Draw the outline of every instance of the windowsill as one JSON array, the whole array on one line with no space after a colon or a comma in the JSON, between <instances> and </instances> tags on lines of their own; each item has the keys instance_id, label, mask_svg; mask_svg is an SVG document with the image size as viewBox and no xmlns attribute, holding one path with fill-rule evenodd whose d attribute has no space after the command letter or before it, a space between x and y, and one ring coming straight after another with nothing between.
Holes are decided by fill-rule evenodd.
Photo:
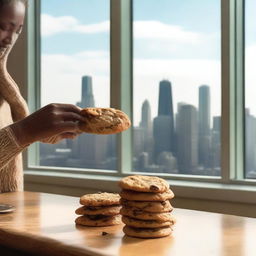
<instances>
[{"instance_id":1,"label":"windowsill","mask_svg":"<svg viewBox=\"0 0 256 256\"><path fill-rule=\"evenodd\" d=\"M256 203L256 196L255 198L256 189L256 185L238 184L226 184L207 182L173 180L169 180L171 189L174 191L176 198L197 199L224 201L228 202L254 204ZM33 184L33 186L53 186L65 188L71 190L73 189L102 191L119 192L118 182L121 178L116 176L85 174L63 173L52 171L36 171L30 170L24 172L25 184Z\"/></svg>"}]
</instances>

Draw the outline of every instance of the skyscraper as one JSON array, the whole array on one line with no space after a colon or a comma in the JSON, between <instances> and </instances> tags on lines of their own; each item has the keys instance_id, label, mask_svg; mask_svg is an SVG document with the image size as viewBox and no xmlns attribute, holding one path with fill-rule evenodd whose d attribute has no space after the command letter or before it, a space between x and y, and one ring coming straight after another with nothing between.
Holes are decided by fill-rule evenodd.
<instances>
[{"instance_id":1,"label":"skyscraper","mask_svg":"<svg viewBox=\"0 0 256 256\"><path fill-rule=\"evenodd\" d=\"M174 126L173 105L172 92L171 83L167 80L161 80L159 86L159 90L158 111L158 115L155 119L154 117L153 126L154 148L154 159L156 160L159 154L164 151L170 152L174 152L175 145L174 130Z\"/></svg>"},{"instance_id":2,"label":"skyscraper","mask_svg":"<svg viewBox=\"0 0 256 256\"><path fill-rule=\"evenodd\" d=\"M166 116L162 115L164 116L158 116L154 118L153 125L154 148L154 157L155 161L156 161L160 153L164 151L168 152L172 152L172 145L173 139L172 141L171 133L172 125L170 116Z\"/></svg>"},{"instance_id":3,"label":"skyscraper","mask_svg":"<svg viewBox=\"0 0 256 256\"><path fill-rule=\"evenodd\" d=\"M173 118L173 106L172 91L171 82L167 80L162 80L161 82L160 80L159 90L158 109L158 116L162 115L166 115L171 116L172 120ZM173 119L172 122L173 124Z\"/></svg>"},{"instance_id":4,"label":"skyscraper","mask_svg":"<svg viewBox=\"0 0 256 256\"><path fill-rule=\"evenodd\" d=\"M198 162L198 137L197 110L194 106L190 105L180 104L178 112L177 124L178 130L177 129L178 145L178 167L179 173L190 174L194 173L197 168Z\"/></svg>"},{"instance_id":5,"label":"skyscraper","mask_svg":"<svg viewBox=\"0 0 256 256\"><path fill-rule=\"evenodd\" d=\"M88 107L93 107L95 106L94 95L93 97L92 81L92 77L88 76L83 76L82 79L82 92L81 103L80 101L77 105L83 108Z\"/></svg>"},{"instance_id":6,"label":"skyscraper","mask_svg":"<svg viewBox=\"0 0 256 256\"><path fill-rule=\"evenodd\" d=\"M150 105L148 100L145 100L142 105L141 115L141 119L140 126L142 128L143 132L143 151L152 154L153 136L152 129L151 110Z\"/></svg>"},{"instance_id":7,"label":"skyscraper","mask_svg":"<svg viewBox=\"0 0 256 256\"><path fill-rule=\"evenodd\" d=\"M203 165L204 167L208 167L210 163L211 140L210 131L210 90L209 86L205 85L203 85L199 87L199 118L198 122L199 130L199 164Z\"/></svg>"},{"instance_id":8,"label":"skyscraper","mask_svg":"<svg viewBox=\"0 0 256 256\"><path fill-rule=\"evenodd\" d=\"M142 105L141 118L140 126L148 130L152 129L151 116L151 110L150 105L148 100L145 100Z\"/></svg>"}]
</instances>

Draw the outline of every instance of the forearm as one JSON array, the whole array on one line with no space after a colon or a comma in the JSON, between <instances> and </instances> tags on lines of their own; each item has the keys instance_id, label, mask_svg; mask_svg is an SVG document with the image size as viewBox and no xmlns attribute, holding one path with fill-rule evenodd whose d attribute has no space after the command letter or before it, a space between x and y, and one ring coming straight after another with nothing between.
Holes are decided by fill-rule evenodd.
<instances>
[{"instance_id":1,"label":"forearm","mask_svg":"<svg viewBox=\"0 0 256 256\"><path fill-rule=\"evenodd\" d=\"M0 169L4 168L9 162L11 160L26 148L27 145L20 145L20 144L17 140L11 128L9 126L0 130Z\"/></svg>"}]
</instances>

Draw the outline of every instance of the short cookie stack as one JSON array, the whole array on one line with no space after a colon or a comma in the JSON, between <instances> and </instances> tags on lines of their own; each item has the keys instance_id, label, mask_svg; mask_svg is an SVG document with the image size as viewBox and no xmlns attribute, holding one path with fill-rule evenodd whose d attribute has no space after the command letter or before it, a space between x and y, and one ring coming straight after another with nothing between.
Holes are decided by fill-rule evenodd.
<instances>
[{"instance_id":1,"label":"short cookie stack","mask_svg":"<svg viewBox=\"0 0 256 256\"><path fill-rule=\"evenodd\" d=\"M105 193L86 194L80 198L80 204L84 205L75 210L76 215L83 215L76 218L75 223L80 225L89 226L99 227L106 226L121 224L121 216L119 213L121 208L120 203L120 197L118 194L103 192Z\"/></svg>"},{"instance_id":2,"label":"short cookie stack","mask_svg":"<svg viewBox=\"0 0 256 256\"><path fill-rule=\"evenodd\" d=\"M129 236L143 238L154 238L167 236L172 233L172 226L175 222L175 218L171 215L172 207L169 200L173 198L174 196L173 192L169 189L168 183L164 180L158 177L137 175L134 175L123 178L119 183L119 185L123 190L120 192L121 200L120 200L122 207L120 212L122 216L122 221L126 224L123 229L124 233Z\"/></svg>"}]
</instances>

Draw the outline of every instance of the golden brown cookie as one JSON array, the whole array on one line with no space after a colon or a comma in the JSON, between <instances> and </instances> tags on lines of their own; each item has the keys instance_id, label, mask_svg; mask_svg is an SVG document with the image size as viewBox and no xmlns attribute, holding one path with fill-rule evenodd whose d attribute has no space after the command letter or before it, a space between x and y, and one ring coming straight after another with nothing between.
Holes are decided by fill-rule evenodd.
<instances>
[{"instance_id":1,"label":"golden brown cookie","mask_svg":"<svg viewBox=\"0 0 256 256\"><path fill-rule=\"evenodd\" d=\"M75 223L79 225L90 226L98 227L103 226L108 226L121 224L121 215L108 216L100 215L82 215L84 216L80 216L75 219Z\"/></svg>"},{"instance_id":2,"label":"golden brown cookie","mask_svg":"<svg viewBox=\"0 0 256 256\"><path fill-rule=\"evenodd\" d=\"M144 192L137 192L129 190L123 190L120 192L120 196L124 199L134 201L164 201L172 199L174 196L173 192L170 189L162 193Z\"/></svg>"},{"instance_id":3,"label":"golden brown cookie","mask_svg":"<svg viewBox=\"0 0 256 256\"><path fill-rule=\"evenodd\" d=\"M171 234L172 232L172 231L171 227L153 228L136 228L130 227L126 225L125 227L124 225L123 231L126 235L134 237L143 238L157 238L167 236Z\"/></svg>"},{"instance_id":4,"label":"golden brown cookie","mask_svg":"<svg viewBox=\"0 0 256 256\"><path fill-rule=\"evenodd\" d=\"M116 205L112 206L83 206L76 209L75 213L79 215L100 215L98 214L110 216L119 214L121 207L122 206Z\"/></svg>"},{"instance_id":5,"label":"golden brown cookie","mask_svg":"<svg viewBox=\"0 0 256 256\"><path fill-rule=\"evenodd\" d=\"M133 175L132 176L128 176L123 178L119 181L119 186L123 189L141 192L164 192L168 190L169 188L169 184L164 179L154 176L153 176Z\"/></svg>"},{"instance_id":6,"label":"golden brown cookie","mask_svg":"<svg viewBox=\"0 0 256 256\"><path fill-rule=\"evenodd\" d=\"M147 220L155 220L164 222L166 221L170 221L172 220L172 216L171 216L170 212L164 213L154 213L146 212L139 210L130 208L122 207L121 211L120 212L121 215L127 216L138 219Z\"/></svg>"},{"instance_id":7,"label":"golden brown cookie","mask_svg":"<svg viewBox=\"0 0 256 256\"><path fill-rule=\"evenodd\" d=\"M104 193L99 192L101 193L88 194L84 195L81 197L80 198L80 204L87 206L104 206L115 205L119 205L120 196L116 193L112 193L102 192Z\"/></svg>"},{"instance_id":8,"label":"golden brown cookie","mask_svg":"<svg viewBox=\"0 0 256 256\"><path fill-rule=\"evenodd\" d=\"M81 123L80 126L81 131L88 133L99 134L112 134L121 132L129 128L131 124L129 117L123 112L117 109L111 108L85 108L81 110L81 114L86 118L85 122Z\"/></svg>"},{"instance_id":9,"label":"golden brown cookie","mask_svg":"<svg viewBox=\"0 0 256 256\"><path fill-rule=\"evenodd\" d=\"M154 201L156 202L150 201L132 201L126 200L121 198L120 202L123 206L135 208L141 210L148 212L159 212L157 213L164 212L168 212L172 210L173 208L171 205L169 200L161 201Z\"/></svg>"},{"instance_id":10,"label":"golden brown cookie","mask_svg":"<svg viewBox=\"0 0 256 256\"><path fill-rule=\"evenodd\" d=\"M129 217L125 216L122 216L122 222L129 226L137 228L157 228L162 227L171 226L175 224L175 220L172 216L173 220L169 221L161 222L163 221L149 220L142 220Z\"/></svg>"}]
</instances>

